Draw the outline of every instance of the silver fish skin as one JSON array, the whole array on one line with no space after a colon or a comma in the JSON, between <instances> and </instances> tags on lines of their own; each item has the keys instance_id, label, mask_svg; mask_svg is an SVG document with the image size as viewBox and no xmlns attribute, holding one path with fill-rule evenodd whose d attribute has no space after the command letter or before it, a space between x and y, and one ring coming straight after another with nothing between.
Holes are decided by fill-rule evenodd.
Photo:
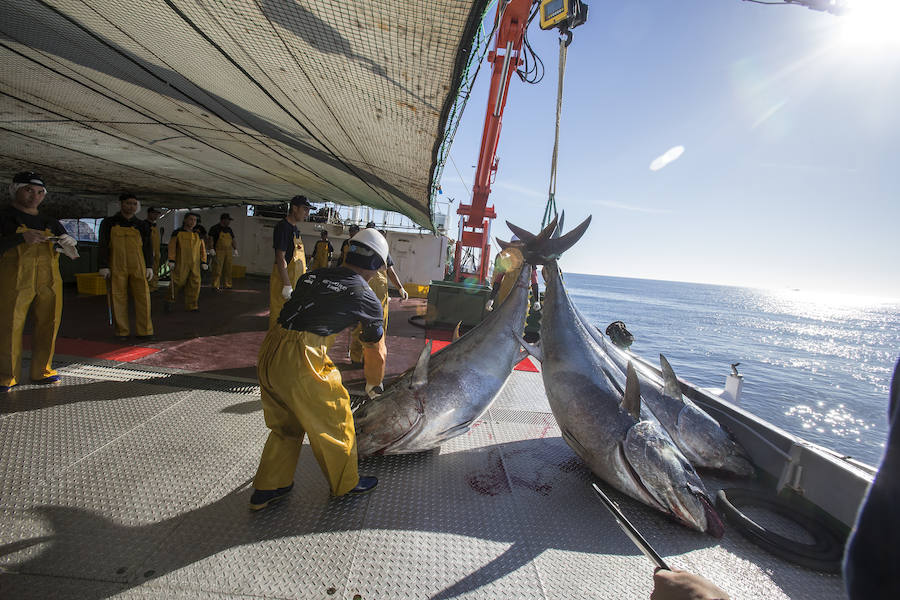
<instances>
[{"instance_id":1,"label":"silver fish skin","mask_svg":"<svg viewBox=\"0 0 900 600\"><path fill-rule=\"evenodd\" d=\"M699 477L686 458L652 417L642 419L639 407L626 408L622 391L609 367L610 363L580 318L563 285L559 268L555 261L546 261L544 271L546 285L541 324L541 349L525 346L542 360L542 374L551 409L561 429L563 438L597 476L626 494L674 518L688 527L720 537L724 528Z\"/></svg>"},{"instance_id":2,"label":"silver fish skin","mask_svg":"<svg viewBox=\"0 0 900 600\"><path fill-rule=\"evenodd\" d=\"M404 373L377 398L366 400L354 413L358 455L414 453L434 448L453 437L466 433L473 422L485 412L504 385L522 354L518 339L523 333L527 309L531 268L525 264L513 289L503 303L475 327L451 344L432 355L430 343L426 346L416 366Z\"/></svg>"},{"instance_id":3,"label":"silver fish skin","mask_svg":"<svg viewBox=\"0 0 900 600\"><path fill-rule=\"evenodd\" d=\"M693 465L698 468L714 470L741 477L753 477L755 470L745 451L715 419L683 395L676 376L664 356L660 355L663 378L638 361L632 361L631 355L608 341L580 315L582 322L617 367L624 373L629 362L633 362L639 377L642 400Z\"/></svg>"}]
</instances>

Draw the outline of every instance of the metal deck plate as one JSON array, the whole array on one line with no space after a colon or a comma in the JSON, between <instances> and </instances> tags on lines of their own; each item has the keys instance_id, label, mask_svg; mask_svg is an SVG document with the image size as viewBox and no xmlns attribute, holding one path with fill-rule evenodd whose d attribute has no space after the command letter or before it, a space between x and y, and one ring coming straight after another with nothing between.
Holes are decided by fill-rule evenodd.
<instances>
[{"instance_id":1,"label":"metal deck plate","mask_svg":"<svg viewBox=\"0 0 900 600\"><path fill-rule=\"evenodd\" d=\"M652 566L631 544L590 490L591 474L560 437L538 373L514 372L490 410L465 434L432 451L419 454L369 458L361 461L360 472L379 476L380 487L365 497L333 499L308 446L301 454L292 495L258 514L247 510L250 485L266 435L256 387L247 382L81 360L61 367L62 386L22 386L0 403L0 598L355 598L648 598L652 587ZM671 565L704 574L737 598L844 598L841 579L786 564L728 530L722 541L690 531L612 490L610 495Z\"/></svg>"}]
</instances>

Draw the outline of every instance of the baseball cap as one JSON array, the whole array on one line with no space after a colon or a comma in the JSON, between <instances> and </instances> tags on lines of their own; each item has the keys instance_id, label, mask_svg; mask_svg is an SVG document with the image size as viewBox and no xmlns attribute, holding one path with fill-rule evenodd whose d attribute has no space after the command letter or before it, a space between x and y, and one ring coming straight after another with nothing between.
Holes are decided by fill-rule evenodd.
<instances>
[{"instance_id":1,"label":"baseball cap","mask_svg":"<svg viewBox=\"0 0 900 600\"><path fill-rule=\"evenodd\" d=\"M303 195L298 195L293 197L290 201L290 205L303 206L308 208L312 208L313 206L307 198Z\"/></svg>"},{"instance_id":2,"label":"baseball cap","mask_svg":"<svg viewBox=\"0 0 900 600\"><path fill-rule=\"evenodd\" d=\"M223 219L233 220L229 213L222 213L220 217L220 220Z\"/></svg>"},{"instance_id":3,"label":"baseball cap","mask_svg":"<svg viewBox=\"0 0 900 600\"><path fill-rule=\"evenodd\" d=\"M13 178L13 183L18 183L34 185L38 185L46 187L42 176L30 171L16 173Z\"/></svg>"}]
</instances>

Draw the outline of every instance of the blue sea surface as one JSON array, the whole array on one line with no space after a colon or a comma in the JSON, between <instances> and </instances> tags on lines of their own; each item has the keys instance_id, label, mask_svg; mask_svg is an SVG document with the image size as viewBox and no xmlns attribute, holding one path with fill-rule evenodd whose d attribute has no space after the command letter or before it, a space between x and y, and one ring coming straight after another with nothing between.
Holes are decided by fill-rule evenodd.
<instances>
[{"instance_id":1,"label":"blue sea surface","mask_svg":"<svg viewBox=\"0 0 900 600\"><path fill-rule=\"evenodd\" d=\"M657 364L660 352L666 356L678 376L700 387L723 388L732 363L739 362L744 384L739 406L797 436L874 466L880 462L887 434L887 408L891 376L900 351L900 303L842 296L823 296L796 290L780 291L566 273L565 282L569 294L586 318L604 331L610 322L622 319L635 338L631 351Z\"/></svg>"}]
</instances>

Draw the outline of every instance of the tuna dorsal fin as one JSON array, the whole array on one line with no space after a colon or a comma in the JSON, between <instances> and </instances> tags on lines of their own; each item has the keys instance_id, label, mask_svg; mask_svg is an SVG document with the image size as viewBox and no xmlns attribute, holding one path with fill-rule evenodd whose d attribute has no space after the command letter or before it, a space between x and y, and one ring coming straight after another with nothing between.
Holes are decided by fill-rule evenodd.
<instances>
[{"instance_id":1,"label":"tuna dorsal fin","mask_svg":"<svg viewBox=\"0 0 900 600\"><path fill-rule=\"evenodd\" d=\"M410 385L411 388L421 388L428 384L428 369L432 348L432 342L430 339L423 349L417 361L412 377Z\"/></svg>"},{"instance_id":2,"label":"tuna dorsal fin","mask_svg":"<svg viewBox=\"0 0 900 600\"><path fill-rule=\"evenodd\" d=\"M623 408L636 419L640 419L640 388L637 374L631 361L629 361L627 367L626 385L623 400Z\"/></svg>"},{"instance_id":3,"label":"tuna dorsal fin","mask_svg":"<svg viewBox=\"0 0 900 600\"><path fill-rule=\"evenodd\" d=\"M455 327L453 333L452 338L452 342L454 342L460 338L460 333L461 321L459 321Z\"/></svg>"},{"instance_id":4,"label":"tuna dorsal fin","mask_svg":"<svg viewBox=\"0 0 900 600\"><path fill-rule=\"evenodd\" d=\"M518 341L526 353L534 357L539 361L543 362L542 352L540 348L525 341L523 337L519 333L514 330L510 330L511 332Z\"/></svg>"},{"instance_id":5,"label":"tuna dorsal fin","mask_svg":"<svg viewBox=\"0 0 900 600\"><path fill-rule=\"evenodd\" d=\"M663 391L665 395L674 398L681 398L682 396L681 388L676 375L670 364L664 355L660 354L660 359L661 369L664 381L664 387Z\"/></svg>"}]
</instances>

